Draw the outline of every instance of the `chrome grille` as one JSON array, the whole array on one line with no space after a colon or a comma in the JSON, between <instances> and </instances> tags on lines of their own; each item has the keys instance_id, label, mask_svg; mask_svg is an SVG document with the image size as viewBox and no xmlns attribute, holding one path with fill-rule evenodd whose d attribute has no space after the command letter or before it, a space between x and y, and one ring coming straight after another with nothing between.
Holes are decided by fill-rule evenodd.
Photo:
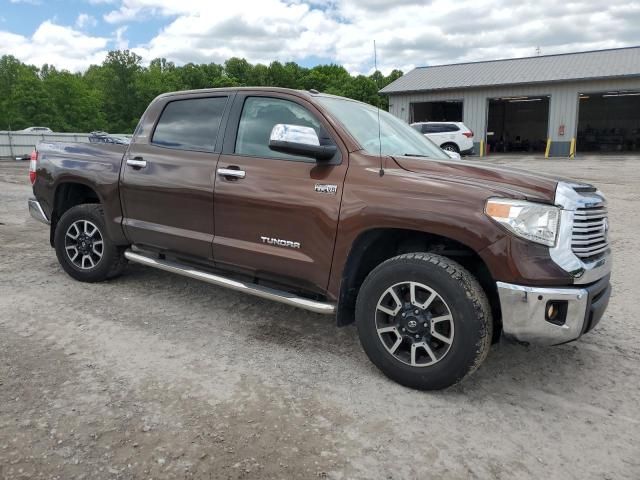
<instances>
[{"instance_id":1,"label":"chrome grille","mask_svg":"<svg viewBox=\"0 0 640 480\"><path fill-rule=\"evenodd\" d=\"M574 212L574 220L572 234L572 249L575 255L584 260L602 256L609 249L608 236L608 219L606 207L602 206L579 208Z\"/></svg>"}]
</instances>

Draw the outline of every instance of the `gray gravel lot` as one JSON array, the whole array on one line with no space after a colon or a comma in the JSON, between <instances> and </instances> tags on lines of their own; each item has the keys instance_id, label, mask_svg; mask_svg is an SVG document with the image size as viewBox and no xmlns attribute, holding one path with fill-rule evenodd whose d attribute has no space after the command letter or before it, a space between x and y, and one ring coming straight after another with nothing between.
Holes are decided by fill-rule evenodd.
<instances>
[{"instance_id":1,"label":"gray gravel lot","mask_svg":"<svg viewBox=\"0 0 640 480\"><path fill-rule=\"evenodd\" d=\"M506 158L491 161L538 171L557 173L596 183L609 197L613 248L616 258L612 303L598 328L576 343L551 348L527 347L505 343L494 346L486 363L467 382L443 392L425 393L408 390L386 379L369 362L360 348L354 327L337 329L331 319L139 266L130 266L123 278L95 285L77 283L63 273L48 242L48 229L27 216L26 201L30 194L26 163L0 162L0 479L111 478L353 478L640 479L640 313L635 295L640 273L640 158L591 157L573 160Z\"/></svg>"}]
</instances>

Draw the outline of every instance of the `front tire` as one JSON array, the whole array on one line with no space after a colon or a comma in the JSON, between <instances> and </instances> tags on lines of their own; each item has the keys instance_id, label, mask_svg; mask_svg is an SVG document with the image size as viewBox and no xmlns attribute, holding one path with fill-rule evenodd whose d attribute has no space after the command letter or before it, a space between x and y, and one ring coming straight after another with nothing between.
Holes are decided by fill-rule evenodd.
<instances>
[{"instance_id":1,"label":"front tire","mask_svg":"<svg viewBox=\"0 0 640 480\"><path fill-rule=\"evenodd\" d=\"M64 271L74 279L84 282L97 282L116 277L121 274L126 264L122 247L116 246L108 236L106 228L102 206L98 204L81 204L73 207L66 211L57 223L54 236L54 241L57 258Z\"/></svg>"},{"instance_id":2,"label":"front tire","mask_svg":"<svg viewBox=\"0 0 640 480\"><path fill-rule=\"evenodd\" d=\"M410 253L389 259L374 269L366 278L358 295L356 307L356 323L361 343L370 360L388 377L405 386L421 390L434 390L446 388L460 381L477 369L487 356L491 343L493 322L487 297L475 278L459 264L442 256L426 253Z\"/></svg>"}]
</instances>

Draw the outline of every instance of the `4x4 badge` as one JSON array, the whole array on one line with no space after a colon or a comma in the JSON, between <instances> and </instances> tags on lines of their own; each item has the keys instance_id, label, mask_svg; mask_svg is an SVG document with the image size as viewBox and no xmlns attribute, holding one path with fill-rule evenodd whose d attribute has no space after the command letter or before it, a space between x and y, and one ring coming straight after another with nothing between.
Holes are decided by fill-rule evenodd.
<instances>
[{"instance_id":1,"label":"4x4 badge","mask_svg":"<svg viewBox=\"0 0 640 480\"><path fill-rule=\"evenodd\" d=\"M337 192L337 185L333 184L315 184L315 191L319 193L331 194L335 195Z\"/></svg>"}]
</instances>

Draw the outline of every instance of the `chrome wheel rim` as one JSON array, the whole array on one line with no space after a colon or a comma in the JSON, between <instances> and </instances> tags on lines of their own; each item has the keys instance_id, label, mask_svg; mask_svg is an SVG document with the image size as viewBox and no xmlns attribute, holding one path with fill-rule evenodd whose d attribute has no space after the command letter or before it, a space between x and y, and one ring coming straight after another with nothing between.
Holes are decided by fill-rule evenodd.
<instances>
[{"instance_id":1,"label":"chrome wheel rim","mask_svg":"<svg viewBox=\"0 0 640 480\"><path fill-rule=\"evenodd\" d=\"M96 267L103 257L104 249L104 242L101 233L95 224L87 220L77 220L69 226L65 234L65 251L69 260L73 265L82 270L89 270Z\"/></svg>"},{"instance_id":2,"label":"chrome wheel rim","mask_svg":"<svg viewBox=\"0 0 640 480\"><path fill-rule=\"evenodd\" d=\"M378 336L384 347L396 360L413 367L427 367L440 362L449 352L454 340L454 325L453 316L449 307L440 294L430 287L418 282L407 281L394 284L383 292L376 305L375 324Z\"/></svg>"},{"instance_id":3,"label":"chrome wheel rim","mask_svg":"<svg viewBox=\"0 0 640 480\"><path fill-rule=\"evenodd\" d=\"M443 147L443 150L452 152L456 152L456 148L450 145L445 145L447 146Z\"/></svg>"}]
</instances>

